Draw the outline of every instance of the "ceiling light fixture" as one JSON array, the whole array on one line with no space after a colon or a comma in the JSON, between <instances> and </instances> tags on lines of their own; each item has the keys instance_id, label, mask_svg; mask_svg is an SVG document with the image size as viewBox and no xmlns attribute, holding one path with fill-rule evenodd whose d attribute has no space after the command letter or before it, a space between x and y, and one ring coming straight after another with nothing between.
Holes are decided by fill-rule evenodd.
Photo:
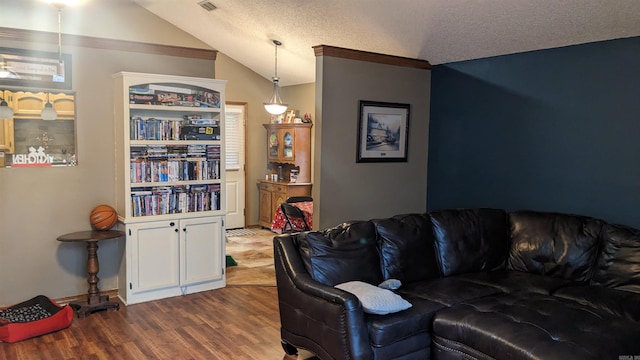
<instances>
[{"instance_id":1,"label":"ceiling light fixture","mask_svg":"<svg viewBox=\"0 0 640 360\"><path fill-rule=\"evenodd\" d=\"M277 74L277 47L283 44L277 40L273 40L273 44L275 45L275 76L272 78L273 82L273 94L269 102L264 104L266 111L274 115L279 115L285 112L288 105L283 103L279 95L279 85L278 87L279 78Z\"/></svg>"}]
</instances>

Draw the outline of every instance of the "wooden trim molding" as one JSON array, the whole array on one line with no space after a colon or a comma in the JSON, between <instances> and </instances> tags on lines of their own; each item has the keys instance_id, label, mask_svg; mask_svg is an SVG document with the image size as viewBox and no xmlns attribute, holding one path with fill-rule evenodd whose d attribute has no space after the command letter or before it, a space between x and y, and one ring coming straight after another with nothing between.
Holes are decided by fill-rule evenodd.
<instances>
[{"instance_id":1,"label":"wooden trim molding","mask_svg":"<svg viewBox=\"0 0 640 360\"><path fill-rule=\"evenodd\" d=\"M62 43L64 45L112 50L116 50L147 53L151 54L175 56L216 61L218 51L213 49L205 49L148 43L132 41L101 38L80 35L62 34ZM58 33L31 30L0 27L0 40L8 40L22 42L36 42L57 44L58 40Z\"/></svg>"},{"instance_id":2,"label":"wooden trim molding","mask_svg":"<svg viewBox=\"0 0 640 360\"><path fill-rule=\"evenodd\" d=\"M313 46L315 56L328 56L377 63L423 69L431 70L431 65L428 61L424 60L389 55L350 49L324 45Z\"/></svg>"}]
</instances>

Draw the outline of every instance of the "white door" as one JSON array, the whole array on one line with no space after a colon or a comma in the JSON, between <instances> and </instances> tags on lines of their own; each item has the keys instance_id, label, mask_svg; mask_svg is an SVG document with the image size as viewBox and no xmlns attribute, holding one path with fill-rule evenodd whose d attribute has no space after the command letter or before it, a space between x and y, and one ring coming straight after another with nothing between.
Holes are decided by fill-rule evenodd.
<instances>
[{"instance_id":1,"label":"white door","mask_svg":"<svg viewBox=\"0 0 640 360\"><path fill-rule=\"evenodd\" d=\"M225 229L243 228L245 224L245 142L246 104L240 105L227 103L225 115L226 177L226 201L227 210Z\"/></svg>"}]
</instances>

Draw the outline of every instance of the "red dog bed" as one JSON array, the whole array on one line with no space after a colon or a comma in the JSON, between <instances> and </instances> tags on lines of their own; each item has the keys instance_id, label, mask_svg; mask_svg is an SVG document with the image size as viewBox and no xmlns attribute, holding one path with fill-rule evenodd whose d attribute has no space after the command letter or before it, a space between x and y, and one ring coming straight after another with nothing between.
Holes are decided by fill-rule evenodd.
<instances>
[{"instance_id":1,"label":"red dog bed","mask_svg":"<svg viewBox=\"0 0 640 360\"><path fill-rule=\"evenodd\" d=\"M40 295L24 302L0 309L0 342L15 342L67 328L71 323L73 318L73 309L69 306L60 306L46 296Z\"/></svg>"}]
</instances>

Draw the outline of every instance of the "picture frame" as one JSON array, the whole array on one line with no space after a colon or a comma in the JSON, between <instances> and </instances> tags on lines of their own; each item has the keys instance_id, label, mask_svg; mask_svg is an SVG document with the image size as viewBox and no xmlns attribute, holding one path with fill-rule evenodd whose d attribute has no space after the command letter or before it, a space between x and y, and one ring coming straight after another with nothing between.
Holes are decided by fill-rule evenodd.
<instances>
[{"instance_id":1,"label":"picture frame","mask_svg":"<svg viewBox=\"0 0 640 360\"><path fill-rule=\"evenodd\" d=\"M395 103L361 100L359 104L358 134L356 158L356 163L379 162L407 162L408 150L410 108L410 104Z\"/></svg>"},{"instance_id":2,"label":"picture frame","mask_svg":"<svg viewBox=\"0 0 640 360\"><path fill-rule=\"evenodd\" d=\"M296 110L289 110L286 112L285 119L284 123L294 123L295 116L296 114Z\"/></svg>"},{"instance_id":3,"label":"picture frame","mask_svg":"<svg viewBox=\"0 0 640 360\"><path fill-rule=\"evenodd\" d=\"M270 120L271 124L280 124L284 122L284 114L281 114L277 115L272 115L270 116Z\"/></svg>"},{"instance_id":4,"label":"picture frame","mask_svg":"<svg viewBox=\"0 0 640 360\"><path fill-rule=\"evenodd\" d=\"M72 89L72 63L70 54L60 54L53 52L48 52L9 48L0 47L0 85L6 86L48 89Z\"/></svg>"}]
</instances>

